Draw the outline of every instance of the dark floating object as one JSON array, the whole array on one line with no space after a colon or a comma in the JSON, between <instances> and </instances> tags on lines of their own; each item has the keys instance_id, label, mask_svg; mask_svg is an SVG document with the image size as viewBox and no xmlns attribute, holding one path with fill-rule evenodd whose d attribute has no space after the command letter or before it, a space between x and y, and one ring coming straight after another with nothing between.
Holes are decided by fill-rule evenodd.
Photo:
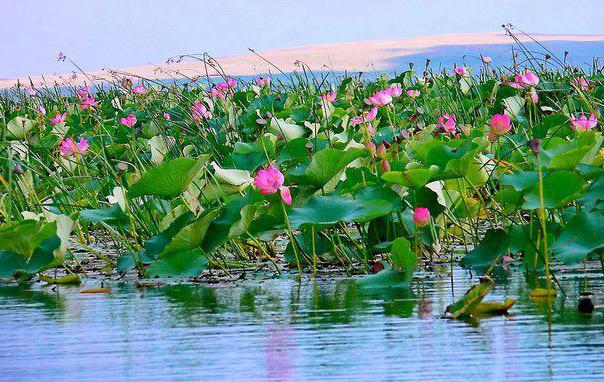
<instances>
[{"instance_id":1,"label":"dark floating object","mask_svg":"<svg viewBox=\"0 0 604 382\"><path fill-rule=\"evenodd\" d=\"M595 308L595 306L591 298L592 294L588 292L583 292L582 294L581 292L581 296L579 299L578 307L578 311L582 313L592 313Z\"/></svg>"}]
</instances>

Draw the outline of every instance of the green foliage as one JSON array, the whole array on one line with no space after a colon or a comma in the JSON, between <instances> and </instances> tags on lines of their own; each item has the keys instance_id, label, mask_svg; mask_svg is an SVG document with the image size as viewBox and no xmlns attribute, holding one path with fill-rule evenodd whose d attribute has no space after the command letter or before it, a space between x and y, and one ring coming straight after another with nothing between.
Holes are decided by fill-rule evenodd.
<instances>
[{"instance_id":1,"label":"green foliage","mask_svg":"<svg viewBox=\"0 0 604 382\"><path fill-rule=\"evenodd\" d=\"M558 259L564 263L575 263L583 260L593 251L604 247L604 214L600 212L593 212L591 213L580 213L570 219L566 225L562 230L553 249L553 253Z\"/></svg>"},{"instance_id":2,"label":"green foliage","mask_svg":"<svg viewBox=\"0 0 604 382\"><path fill-rule=\"evenodd\" d=\"M140 180L130 187L128 194L131 198L147 195L153 195L167 199L175 197L181 194L186 189L196 176L206 162L207 157L197 158L199 159L187 158L177 158L151 169L144 173Z\"/></svg>"},{"instance_id":3,"label":"green foliage","mask_svg":"<svg viewBox=\"0 0 604 382\"><path fill-rule=\"evenodd\" d=\"M400 209L400 197L394 192L390 190L381 188L367 188L356 194L354 198L350 198L338 195L318 196L312 197L305 206L295 209L290 216L290 224L293 229L313 225L319 227L329 227L341 222L366 222L389 213L394 212Z\"/></svg>"},{"instance_id":4,"label":"green foliage","mask_svg":"<svg viewBox=\"0 0 604 382\"><path fill-rule=\"evenodd\" d=\"M75 267L53 252L64 253L69 238L94 252L89 239L109 237L125 251L115 265L119 273L135 269L144 277L193 277L210 266L240 268L277 255L269 260L295 262L295 247L303 264L312 262L313 251L320 265L337 264L352 272L369 271L378 258L388 263L385 269L358 284L372 287L409 286L421 251L449 257L450 243L463 243L474 248L462 259L462 265L485 272L507 253L530 271L541 270L550 254L565 264L597 257L604 246L599 238L604 208L604 155L600 121L589 131L574 131L570 121L582 115L602 115L604 99L600 76L591 76L592 86L579 93L569 85L575 73L540 71L539 104L529 103L531 88L516 89L506 84L517 72L496 74L436 75L407 71L392 79L382 76L371 82L351 77L329 84L299 75L294 81L275 81L268 87L251 86L239 78L237 88L223 99L211 99L197 86L150 87L145 96L136 96L114 84L94 94L101 103L93 110L81 110L78 95L41 92L34 97L0 95L4 146L8 148L0 179L6 190L0 196L0 274L27 278L52 266ZM372 109L364 100L396 82L404 91L387 106L379 107L370 127L364 120ZM486 286L452 307L455 317L481 311L479 300ZM503 113L511 117L510 131L498 136L489 134L491 116ZM261 191L252 178L272 163L285 178L266 179L267 186ZM57 150L63 138L86 138L90 147L71 153ZM430 209L430 225L419 228L413 221L413 210L419 206ZM212 114L192 119L191 106L200 101ZM455 128L440 126L439 116L456 114ZM319 96L329 89L337 90L336 100L326 106ZM134 128L121 125L119 119L131 113L139 120ZM49 123L55 112L67 112L65 124ZM58 224L59 216L73 224L72 237ZM500 310L509 305L482 305L482 310ZM52 113L45 117L36 110L41 103ZM420 90L419 97L407 96L406 90ZM160 117L167 110L171 119Z\"/></svg>"}]
</instances>

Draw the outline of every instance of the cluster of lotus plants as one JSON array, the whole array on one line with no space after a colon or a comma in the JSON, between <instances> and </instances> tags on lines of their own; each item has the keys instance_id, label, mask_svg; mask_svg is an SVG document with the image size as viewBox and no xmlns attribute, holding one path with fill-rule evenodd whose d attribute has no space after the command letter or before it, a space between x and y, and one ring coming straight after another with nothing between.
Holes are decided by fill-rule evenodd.
<instances>
[{"instance_id":1,"label":"cluster of lotus plants","mask_svg":"<svg viewBox=\"0 0 604 382\"><path fill-rule=\"evenodd\" d=\"M545 284L534 293L555 294L555 272L561 265L601 259L604 242L604 155L599 120L604 100L603 76L566 67L557 71L531 67L512 71L492 70L487 60L479 73L461 66L437 73L407 71L391 79L384 75L370 82L348 76L336 81L313 77L259 77L249 82L234 78L208 79L179 86L139 79L122 78L111 84L38 89L19 87L6 92L0 99L1 152L0 247L0 276L26 280L53 268L60 268L77 277L83 249L120 273L129 272L145 277L196 277L209 267L227 271L269 267L276 272L314 272L329 267L352 273L372 273L375 282L394 280L409 281L417 268L432 262L455 261L463 251L462 265L489 275L494 269L516 267L545 275ZM112 242L115 254L95 250L97 242ZM481 285L493 282L487 275Z\"/></svg>"}]
</instances>

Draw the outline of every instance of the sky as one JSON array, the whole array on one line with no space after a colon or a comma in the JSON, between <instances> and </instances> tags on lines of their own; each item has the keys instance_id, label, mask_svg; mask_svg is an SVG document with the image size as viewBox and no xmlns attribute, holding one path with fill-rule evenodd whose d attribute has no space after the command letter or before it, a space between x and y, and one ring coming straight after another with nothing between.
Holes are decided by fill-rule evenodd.
<instances>
[{"instance_id":1,"label":"sky","mask_svg":"<svg viewBox=\"0 0 604 382\"><path fill-rule=\"evenodd\" d=\"M390 39L449 33L473 33L501 31L501 24L510 22L528 32L558 34L604 34L604 7L600 0L499 0L495 1L483 0L448 1L442 0L310 0L306 1L232 0L201 0L195 1L173 0L0 0L0 79L37 74L65 73L74 70L69 64L55 61L60 51L86 70L163 63L166 58L179 54L208 52L214 57L243 54L250 48L260 50L326 43Z\"/></svg>"}]
</instances>

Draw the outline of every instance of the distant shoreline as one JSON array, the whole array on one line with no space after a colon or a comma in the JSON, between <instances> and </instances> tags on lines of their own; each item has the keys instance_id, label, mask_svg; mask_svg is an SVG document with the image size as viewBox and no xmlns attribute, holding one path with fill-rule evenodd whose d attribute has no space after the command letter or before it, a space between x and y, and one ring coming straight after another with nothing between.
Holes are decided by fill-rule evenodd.
<instances>
[{"instance_id":1,"label":"distant shoreline","mask_svg":"<svg viewBox=\"0 0 604 382\"><path fill-rule=\"evenodd\" d=\"M279 69L285 73L302 69L300 62L312 70L341 72L346 71L362 72L391 69L394 59L425 53L430 49L447 46L512 44L514 40L502 33L482 33L480 34L450 34L388 40L353 42L304 46L262 51L258 53L271 64L252 53L215 59L227 75L238 76L252 76L271 72L277 73ZM175 79L200 76L220 76L219 71L201 62L188 60L177 63L138 66L122 69L93 71L85 73L95 82L103 82L112 79L112 73L122 76L143 77L149 79ZM56 85L79 85L92 82L85 76L78 72L73 79L72 73L30 76L34 87L46 87ZM543 42L561 41L568 42L604 42L604 35L551 35L537 34L532 36L536 41ZM0 89L8 89L20 83L24 86L30 86L30 77L26 76L14 79L0 79ZM532 41L527 37L517 36L522 43Z\"/></svg>"}]
</instances>

